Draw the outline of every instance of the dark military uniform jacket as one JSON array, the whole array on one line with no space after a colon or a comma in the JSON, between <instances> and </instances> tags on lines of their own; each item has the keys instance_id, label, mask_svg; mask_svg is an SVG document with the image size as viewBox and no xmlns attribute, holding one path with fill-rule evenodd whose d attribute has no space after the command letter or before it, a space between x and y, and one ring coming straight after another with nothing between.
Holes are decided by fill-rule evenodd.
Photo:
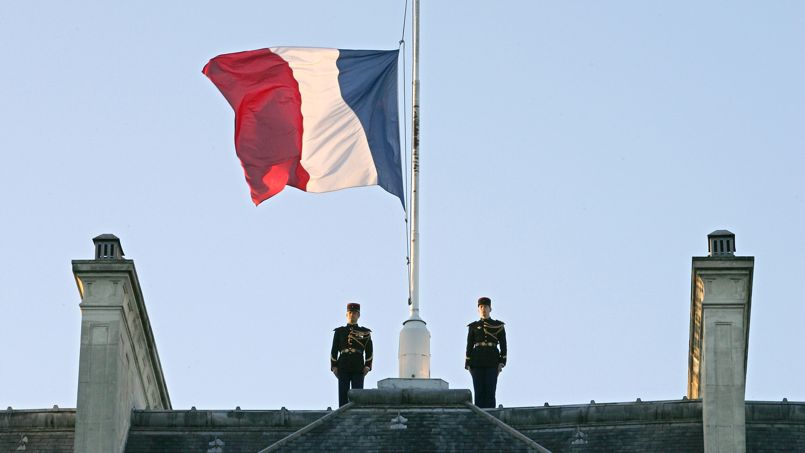
<instances>
[{"instance_id":1,"label":"dark military uniform jacket","mask_svg":"<svg viewBox=\"0 0 805 453\"><path fill-rule=\"evenodd\" d=\"M465 367L496 367L500 364L506 365L507 346L504 322L489 318L485 320L483 319L468 324L468 331L465 361Z\"/></svg>"},{"instance_id":2,"label":"dark military uniform jacket","mask_svg":"<svg viewBox=\"0 0 805 453\"><path fill-rule=\"evenodd\" d=\"M333 341L331 350L330 367L337 367L339 372L353 373L362 372L364 367L372 368L373 352L373 348L370 329L353 324L349 324L334 329Z\"/></svg>"}]
</instances>

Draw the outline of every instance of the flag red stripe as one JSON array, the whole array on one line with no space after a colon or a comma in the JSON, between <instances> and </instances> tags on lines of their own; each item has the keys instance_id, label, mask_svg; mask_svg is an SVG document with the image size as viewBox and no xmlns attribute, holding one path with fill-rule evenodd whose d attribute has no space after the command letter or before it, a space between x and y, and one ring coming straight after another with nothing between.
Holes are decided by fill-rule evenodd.
<instances>
[{"instance_id":1,"label":"flag red stripe","mask_svg":"<svg viewBox=\"0 0 805 453\"><path fill-rule=\"evenodd\" d=\"M304 191L310 175L299 164L301 157L303 128L299 87L287 62L266 48L252 51L221 55L212 59L203 69L203 73L216 85L235 111L235 143L237 154L241 161L254 203L258 204L281 191L287 183Z\"/></svg>"}]
</instances>

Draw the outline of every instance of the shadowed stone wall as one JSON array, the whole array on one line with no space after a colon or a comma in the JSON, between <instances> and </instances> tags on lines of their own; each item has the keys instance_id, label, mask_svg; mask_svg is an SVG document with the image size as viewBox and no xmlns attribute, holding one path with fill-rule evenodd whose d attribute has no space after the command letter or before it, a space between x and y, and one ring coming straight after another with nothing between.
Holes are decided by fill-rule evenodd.
<instances>
[{"instance_id":1,"label":"shadowed stone wall","mask_svg":"<svg viewBox=\"0 0 805 453\"><path fill-rule=\"evenodd\" d=\"M618 403L493 409L489 413L555 453L570 452L642 452L675 451L695 453L704 451L701 401L677 400L670 401ZM133 411L125 453L151 453L189 451L235 453L256 452L303 428L332 411L291 411L283 409L270 411L204 410ZM0 453L35 452L69 453L73 451L75 409L0 411ZM746 402L746 422L747 452L760 452L805 451L805 402L750 402Z\"/></svg>"},{"instance_id":2,"label":"shadowed stone wall","mask_svg":"<svg viewBox=\"0 0 805 453\"><path fill-rule=\"evenodd\" d=\"M73 453L75 422L75 409L44 409L42 410L0 410L0 453Z\"/></svg>"}]
</instances>

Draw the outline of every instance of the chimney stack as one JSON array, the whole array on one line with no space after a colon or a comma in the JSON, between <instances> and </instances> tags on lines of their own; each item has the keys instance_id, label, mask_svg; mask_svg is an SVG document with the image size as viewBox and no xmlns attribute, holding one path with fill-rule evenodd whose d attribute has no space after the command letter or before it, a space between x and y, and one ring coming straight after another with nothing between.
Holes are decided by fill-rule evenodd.
<instances>
[{"instance_id":1,"label":"chimney stack","mask_svg":"<svg viewBox=\"0 0 805 453\"><path fill-rule=\"evenodd\" d=\"M93 260L73 260L72 265L81 300L81 337L74 451L85 453L123 453L133 409L171 409L171 404L139 282L133 261L124 258L120 240L112 234L104 234L93 238L95 255Z\"/></svg>"},{"instance_id":2,"label":"chimney stack","mask_svg":"<svg viewBox=\"0 0 805 453\"><path fill-rule=\"evenodd\" d=\"M754 258L735 256L735 234L725 230L717 230L708 235L708 257L692 257L691 313L689 345L688 399L702 399L705 453L742 453L746 452L745 431L745 388Z\"/></svg>"}]
</instances>

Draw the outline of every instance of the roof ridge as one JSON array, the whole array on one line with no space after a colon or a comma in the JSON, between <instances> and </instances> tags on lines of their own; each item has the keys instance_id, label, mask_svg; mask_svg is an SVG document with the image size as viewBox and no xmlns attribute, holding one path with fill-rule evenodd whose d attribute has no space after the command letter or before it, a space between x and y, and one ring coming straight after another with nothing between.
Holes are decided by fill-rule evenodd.
<instances>
[{"instance_id":1,"label":"roof ridge","mask_svg":"<svg viewBox=\"0 0 805 453\"><path fill-rule=\"evenodd\" d=\"M353 401L348 403L341 407L307 425L261 450L257 453L268 453L272 451L277 451L277 449L291 441L296 439L324 423L338 414L345 411L354 405Z\"/></svg>"},{"instance_id":2,"label":"roof ridge","mask_svg":"<svg viewBox=\"0 0 805 453\"><path fill-rule=\"evenodd\" d=\"M519 431L473 404L469 402L465 402L464 405L477 414L504 430L514 437L524 442L530 447L540 453L551 453L550 451Z\"/></svg>"}]
</instances>

